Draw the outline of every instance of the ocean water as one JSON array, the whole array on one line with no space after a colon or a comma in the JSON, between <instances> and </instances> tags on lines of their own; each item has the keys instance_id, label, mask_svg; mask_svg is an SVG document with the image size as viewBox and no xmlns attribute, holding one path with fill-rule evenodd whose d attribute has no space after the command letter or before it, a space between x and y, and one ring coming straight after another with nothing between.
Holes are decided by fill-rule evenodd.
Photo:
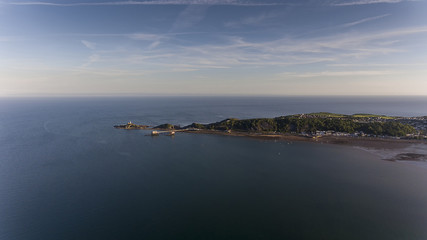
<instances>
[{"instance_id":1,"label":"ocean water","mask_svg":"<svg viewBox=\"0 0 427 240\"><path fill-rule=\"evenodd\" d=\"M253 139L237 137L179 133L174 137L161 136L157 137L145 136L150 132L113 129L113 125L129 122L153 125L167 123L185 125L193 122L208 123L231 117L241 118L270 117L298 113L325 111L340 113L373 113L408 116L427 116L427 97L330 98L322 97L252 98L239 97L231 98L175 98L147 97L143 98L44 98L32 99L0 98L0 239L26 240L37 239L388 239L427 239L427 169L415 166L379 160L372 155L352 147Z\"/></svg>"}]
</instances>

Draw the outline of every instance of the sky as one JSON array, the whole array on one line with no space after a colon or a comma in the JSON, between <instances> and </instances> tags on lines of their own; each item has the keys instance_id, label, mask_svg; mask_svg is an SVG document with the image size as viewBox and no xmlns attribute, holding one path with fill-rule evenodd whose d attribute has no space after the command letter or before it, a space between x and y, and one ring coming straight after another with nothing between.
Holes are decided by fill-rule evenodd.
<instances>
[{"instance_id":1,"label":"sky","mask_svg":"<svg viewBox=\"0 0 427 240\"><path fill-rule=\"evenodd\" d=\"M256 96L329 95L427 95L427 0L241 0L36 0L0 0L0 96L149 96L252 95Z\"/></svg>"}]
</instances>

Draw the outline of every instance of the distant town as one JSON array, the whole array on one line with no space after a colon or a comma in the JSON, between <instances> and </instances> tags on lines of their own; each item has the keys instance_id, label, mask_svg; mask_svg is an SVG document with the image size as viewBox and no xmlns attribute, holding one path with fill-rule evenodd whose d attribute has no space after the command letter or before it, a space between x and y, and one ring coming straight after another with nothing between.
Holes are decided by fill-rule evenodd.
<instances>
[{"instance_id":1,"label":"distant town","mask_svg":"<svg viewBox=\"0 0 427 240\"><path fill-rule=\"evenodd\" d=\"M316 132L301 132L301 135L308 136L339 136L362 137L371 137L394 138L398 139L402 138L413 139L427 139L427 116L419 117L396 117L380 115L366 114L359 114L347 115L337 114L322 112L323 113L299 114L294 116L301 118L305 118L314 119L318 118L331 119L336 119L344 121L352 121L356 123L365 124L369 126L378 125L378 122L382 126L392 123L398 123L404 125L409 126L413 128L413 130L409 129L408 128L409 132L405 132L405 134L379 134L374 132L368 131L367 132L361 131L341 132L337 132L333 130L324 130L322 131L316 130ZM399 124L398 127L402 127Z\"/></svg>"}]
</instances>

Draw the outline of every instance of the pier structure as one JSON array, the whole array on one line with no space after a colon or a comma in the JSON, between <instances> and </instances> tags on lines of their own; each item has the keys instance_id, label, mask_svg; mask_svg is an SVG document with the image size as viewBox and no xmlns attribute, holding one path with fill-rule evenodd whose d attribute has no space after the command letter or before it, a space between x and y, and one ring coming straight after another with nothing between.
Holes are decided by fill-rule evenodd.
<instances>
[{"instance_id":1,"label":"pier structure","mask_svg":"<svg viewBox=\"0 0 427 240\"><path fill-rule=\"evenodd\" d=\"M173 131L160 131L154 130L151 132L151 136L158 136L162 134L165 134L169 136L174 136L176 131L175 130Z\"/></svg>"}]
</instances>

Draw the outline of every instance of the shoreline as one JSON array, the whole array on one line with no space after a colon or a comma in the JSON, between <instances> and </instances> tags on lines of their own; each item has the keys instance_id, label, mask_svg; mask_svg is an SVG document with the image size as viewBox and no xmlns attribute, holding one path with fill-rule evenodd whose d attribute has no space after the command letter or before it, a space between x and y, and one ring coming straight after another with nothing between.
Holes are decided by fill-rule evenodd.
<instances>
[{"instance_id":1,"label":"shoreline","mask_svg":"<svg viewBox=\"0 0 427 240\"><path fill-rule=\"evenodd\" d=\"M291 142L305 142L321 144L326 144L350 146L370 153L378 157L382 160L397 162L416 162L425 163L427 168L427 142L422 140L400 139L375 138L369 137L325 136L315 139L307 137L295 135L273 134L252 133L244 132L238 132L234 131L230 133L214 130L188 130L186 131L179 131L184 133L205 134L239 137L245 137L268 140L277 140Z\"/></svg>"},{"instance_id":2,"label":"shoreline","mask_svg":"<svg viewBox=\"0 0 427 240\"><path fill-rule=\"evenodd\" d=\"M323 112L298 114L269 118L242 119L228 118L218 122L205 124L195 123L184 127L167 123L153 127L135 124L130 121L126 124L113 126L118 129L135 130L145 129L152 131L151 135L156 136L163 134L173 135L177 132L220 135L292 142L304 142L350 146L369 152L383 160L392 161L409 161L427 164L427 116L421 117L401 117L359 113L350 115Z\"/></svg>"}]
</instances>

